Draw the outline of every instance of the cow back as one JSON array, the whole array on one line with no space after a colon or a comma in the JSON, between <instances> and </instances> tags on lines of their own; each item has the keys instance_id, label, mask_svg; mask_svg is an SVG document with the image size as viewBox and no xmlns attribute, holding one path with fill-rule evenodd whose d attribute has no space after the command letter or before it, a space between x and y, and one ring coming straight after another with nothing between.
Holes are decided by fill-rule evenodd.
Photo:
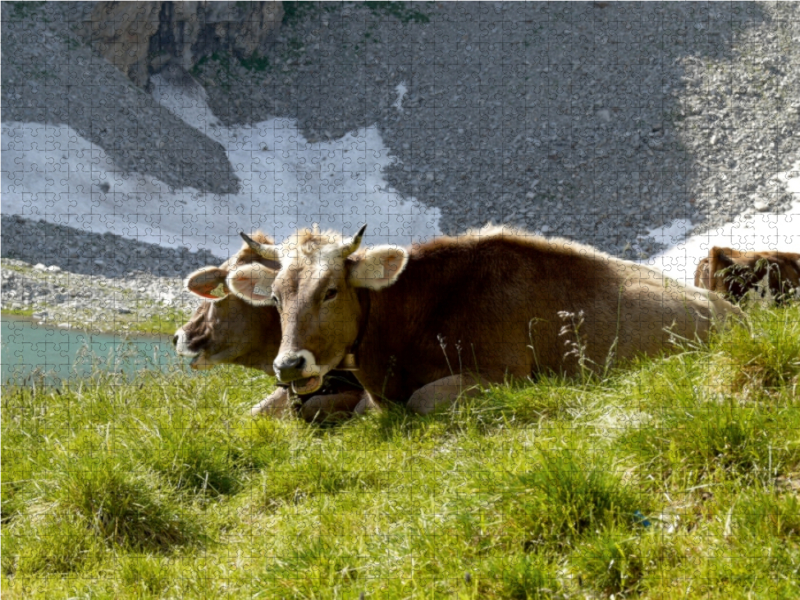
<instances>
[{"instance_id":1,"label":"cow back","mask_svg":"<svg viewBox=\"0 0 800 600\"><path fill-rule=\"evenodd\" d=\"M405 400L416 388L456 372L473 371L493 381L502 381L505 376L527 377L539 372L576 373L580 363L602 367L609 356L625 360L640 354L654 355L668 348L671 334L690 339L706 339L712 322L738 310L711 292L679 284L656 269L612 257L594 248L559 239L547 239L520 232L484 231L453 238L443 238L411 249L407 267L393 286L371 294L371 311L363 339L359 377L367 389L394 400Z\"/></svg>"}]
</instances>

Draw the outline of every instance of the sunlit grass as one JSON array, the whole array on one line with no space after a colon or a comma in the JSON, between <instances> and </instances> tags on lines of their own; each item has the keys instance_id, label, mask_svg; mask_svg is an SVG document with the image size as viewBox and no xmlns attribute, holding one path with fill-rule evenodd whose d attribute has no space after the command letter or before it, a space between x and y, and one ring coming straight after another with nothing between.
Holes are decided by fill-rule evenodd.
<instances>
[{"instance_id":1,"label":"sunlit grass","mask_svg":"<svg viewBox=\"0 0 800 600\"><path fill-rule=\"evenodd\" d=\"M275 381L242 368L226 367L198 374L181 370L146 373L135 378L105 373L55 390L32 382L4 387L2 402L2 585L4 598L197 598L220 597L307 598L588 598L790 598L800 596L800 401L797 388L800 359L800 305L750 310L748 323L734 327L704 348L689 348L665 358L646 360L587 381L550 378L492 386L485 394L429 417L417 417L398 407L336 425L310 425L296 420L252 419L247 409L270 392Z\"/></svg>"}]
</instances>

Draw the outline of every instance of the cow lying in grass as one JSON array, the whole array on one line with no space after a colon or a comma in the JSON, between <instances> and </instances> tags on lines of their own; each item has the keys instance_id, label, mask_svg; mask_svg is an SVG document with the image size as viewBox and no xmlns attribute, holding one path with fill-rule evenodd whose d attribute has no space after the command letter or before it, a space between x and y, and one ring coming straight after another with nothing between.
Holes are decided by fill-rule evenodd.
<instances>
[{"instance_id":1,"label":"cow lying in grass","mask_svg":"<svg viewBox=\"0 0 800 600\"><path fill-rule=\"evenodd\" d=\"M359 368L355 375L373 398L403 403L421 414L452 401L461 389L478 379L500 383L508 376L523 378L542 372L573 374L588 365L601 369L609 357L624 359L660 353L669 346L670 335L706 339L712 322L740 311L712 292L683 286L651 268L618 259L590 247L559 239L547 239L509 228L488 228L457 237L443 237L410 249L388 246L359 249L364 228L351 240L344 240L337 234L302 230L277 246L244 238L265 261L280 261L280 270L259 261L231 271L226 281L229 289L250 304L273 304L279 309L283 339L274 366L281 381L292 382L296 391L310 394L322 384L323 377L350 353L355 355ZM424 386L434 386L438 392L419 394Z\"/></svg>"},{"instance_id":2,"label":"cow lying in grass","mask_svg":"<svg viewBox=\"0 0 800 600\"><path fill-rule=\"evenodd\" d=\"M273 363L281 342L280 320L277 311L271 306L260 307L249 304L229 293L224 281L232 268L256 262L278 268L278 263L265 261L245 244L239 252L219 267L205 267L186 277L185 285L188 290L206 300L174 335L173 342L179 355L193 358L189 366L194 369L207 369L219 364L236 364L261 370L274 376ZM367 406L366 394L351 373L335 371L327 378L325 386L313 393L300 396L299 412L308 421L319 415L325 416L362 412ZM271 395L251 409L252 415L267 414L278 416L289 414L292 404L288 390L279 386ZM261 243L270 243L260 232L252 236Z\"/></svg>"},{"instance_id":3,"label":"cow lying in grass","mask_svg":"<svg viewBox=\"0 0 800 600\"><path fill-rule=\"evenodd\" d=\"M185 286L191 292L207 300L195 312L188 322L176 331L173 342L179 355L193 358L189 366L194 369L205 369L221 364L237 364L261 370L274 376L273 363L281 342L280 319L274 307L249 304L230 294L225 281L231 271L252 263L258 263L268 267L279 268L278 262L264 260L245 243L240 251L219 267L206 267L191 274L185 279ZM355 377L350 372L335 370L326 375L322 388L306 394L298 394L300 415L307 420L352 414L361 414L368 409L376 408ZM251 409L253 415L287 416L293 404L287 387L278 387L272 394ZM431 396L449 384L443 380L419 392L422 397ZM258 232L252 236L261 243L271 243L264 235Z\"/></svg>"},{"instance_id":4,"label":"cow lying in grass","mask_svg":"<svg viewBox=\"0 0 800 600\"><path fill-rule=\"evenodd\" d=\"M755 288L765 279L770 292L779 300L796 288L800 288L800 254L774 251L746 252L715 246L709 251L709 255L701 260L695 272L695 286L726 295L737 301L741 300L748 291Z\"/></svg>"}]
</instances>

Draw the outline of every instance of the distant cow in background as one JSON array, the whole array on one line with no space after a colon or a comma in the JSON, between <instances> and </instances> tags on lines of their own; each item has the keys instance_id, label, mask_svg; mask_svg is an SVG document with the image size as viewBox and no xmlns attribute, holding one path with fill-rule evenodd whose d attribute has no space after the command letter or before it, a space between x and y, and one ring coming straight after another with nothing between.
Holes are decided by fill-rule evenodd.
<instances>
[{"instance_id":1,"label":"distant cow in background","mask_svg":"<svg viewBox=\"0 0 800 600\"><path fill-rule=\"evenodd\" d=\"M219 364L236 364L260 370L274 376L273 363L281 342L280 320L275 307L251 305L230 294L224 282L230 272L238 267L256 262L277 268L278 263L266 261L245 244L238 253L218 267L206 267L191 274L185 280L186 289L207 301L199 306L188 322L178 329L173 338L176 351L181 356L192 357L191 369L207 369ZM321 389L312 394L298 396L302 403L299 412L308 421L318 414L329 416L336 413L362 412L367 406L366 396L354 376L348 372L333 371ZM252 415L267 414L282 416L289 413L291 405L288 389L280 386L267 398L252 408ZM253 237L263 243L270 243L269 239L258 231Z\"/></svg>"},{"instance_id":2,"label":"distant cow in background","mask_svg":"<svg viewBox=\"0 0 800 600\"><path fill-rule=\"evenodd\" d=\"M364 228L352 239L345 240L337 233L302 230L279 245L250 241L251 247L268 261L280 261L280 270L258 263L243 266L236 278L228 277L228 289L248 302L276 304L280 312L283 341L274 366L281 379L310 394L322 384L323 377L350 353L358 359L357 377L374 399L403 403L422 414L455 400L462 375L467 386L475 382L470 375L477 374L485 381L502 383L507 376L525 378L542 372L577 373L583 364L601 368L609 355L626 360L641 354L654 355L668 348L671 332L687 339L706 338L713 321L742 312L713 292L683 286L654 269L615 258L594 248L563 239L546 239L523 231L497 227L438 239L407 249L394 246L360 248ZM446 380L439 394L422 398L419 390Z\"/></svg>"},{"instance_id":3,"label":"distant cow in background","mask_svg":"<svg viewBox=\"0 0 800 600\"><path fill-rule=\"evenodd\" d=\"M737 301L766 278L769 289L778 299L800 286L800 254L774 251L746 252L715 246L710 250L709 255L701 260L695 272L695 286L726 295Z\"/></svg>"}]
</instances>

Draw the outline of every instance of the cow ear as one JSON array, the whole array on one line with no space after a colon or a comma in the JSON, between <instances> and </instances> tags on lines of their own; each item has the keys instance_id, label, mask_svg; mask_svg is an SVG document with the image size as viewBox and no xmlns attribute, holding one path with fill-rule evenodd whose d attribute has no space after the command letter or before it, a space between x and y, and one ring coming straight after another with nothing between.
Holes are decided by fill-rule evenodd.
<instances>
[{"instance_id":1,"label":"cow ear","mask_svg":"<svg viewBox=\"0 0 800 600\"><path fill-rule=\"evenodd\" d=\"M695 272L694 283L695 287L706 289L711 289L709 278L709 257L703 257L698 264Z\"/></svg>"},{"instance_id":2,"label":"cow ear","mask_svg":"<svg viewBox=\"0 0 800 600\"><path fill-rule=\"evenodd\" d=\"M230 293L225 283L228 272L217 267L204 267L190 274L184 281L184 286L186 290L206 300L217 301L227 296Z\"/></svg>"},{"instance_id":3,"label":"cow ear","mask_svg":"<svg viewBox=\"0 0 800 600\"><path fill-rule=\"evenodd\" d=\"M733 258L728 254L733 254L729 248L718 247L714 246L710 251L710 255L714 264L719 268L733 264Z\"/></svg>"},{"instance_id":4,"label":"cow ear","mask_svg":"<svg viewBox=\"0 0 800 600\"><path fill-rule=\"evenodd\" d=\"M408 261L408 253L405 249L394 246L378 246L353 257L348 276L349 283L355 287L360 287L377 290L387 287L393 284L405 268Z\"/></svg>"},{"instance_id":5,"label":"cow ear","mask_svg":"<svg viewBox=\"0 0 800 600\"><path fill-rule=\"evenodd\" d=\"M259 263L251 263L232 270L228 275L226 281L227 286L233 294L248 303L255 306L263 306L272 305L272 284L279 271L269 268Z\"/></svg>"}]
</instances>

